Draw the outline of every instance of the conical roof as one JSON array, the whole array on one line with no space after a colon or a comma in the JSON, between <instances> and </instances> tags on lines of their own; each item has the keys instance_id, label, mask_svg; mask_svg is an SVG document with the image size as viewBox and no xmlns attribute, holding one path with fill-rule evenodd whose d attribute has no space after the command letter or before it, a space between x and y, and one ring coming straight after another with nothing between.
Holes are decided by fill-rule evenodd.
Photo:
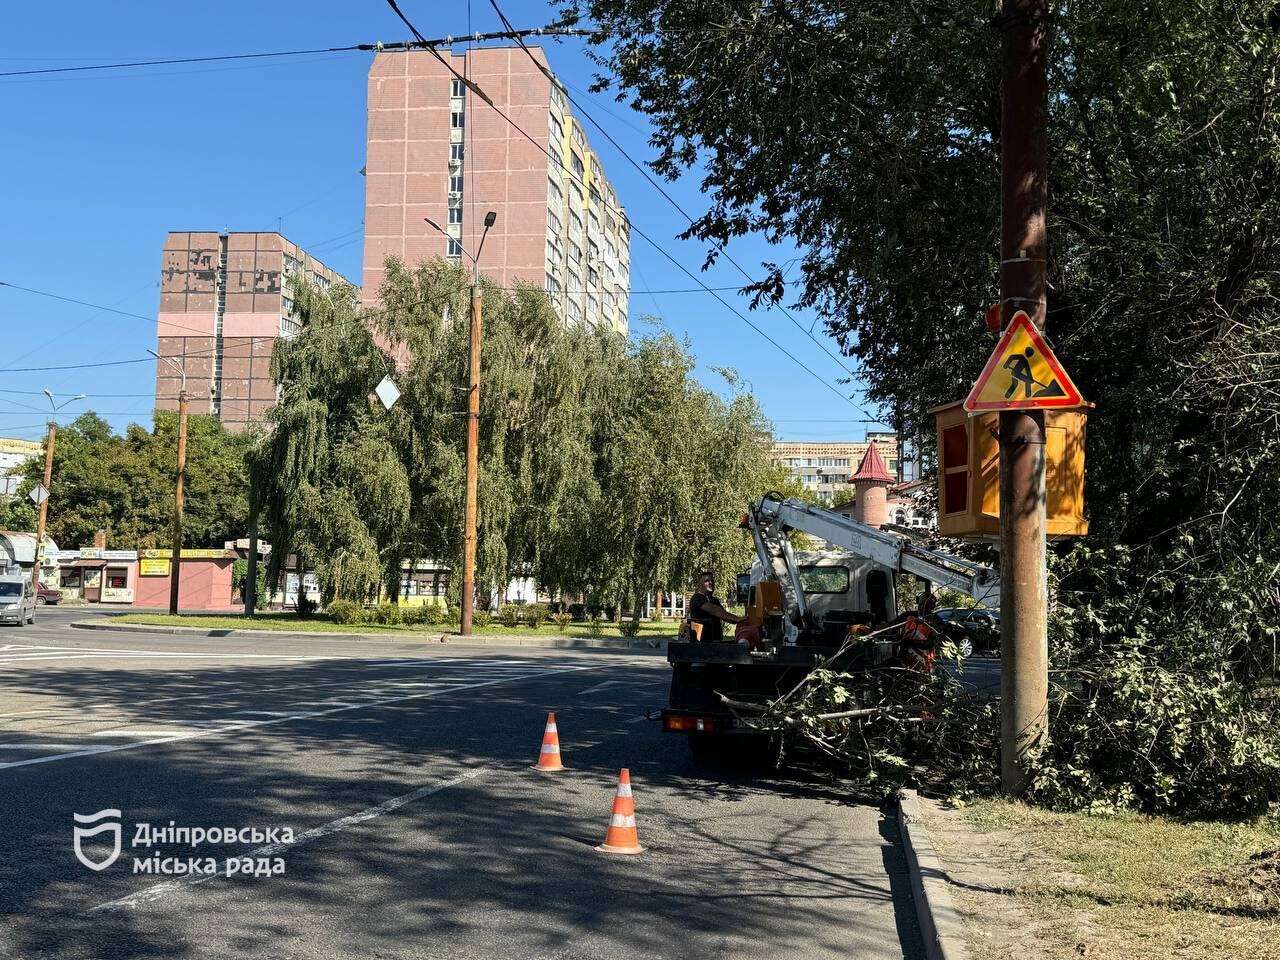
<instances>
[{"instance_id":1,"label":"conical roof","mask_svg":"<svg viewBox=\"0 0 1280 960\"><path fill-rule=\"evenodd\" d=\"M875 444L871 442L856 471L850 478L850 483L861 480L878 481L888 483L894 482L896 478L890 474Z\"/></svg>"}]
</instances>

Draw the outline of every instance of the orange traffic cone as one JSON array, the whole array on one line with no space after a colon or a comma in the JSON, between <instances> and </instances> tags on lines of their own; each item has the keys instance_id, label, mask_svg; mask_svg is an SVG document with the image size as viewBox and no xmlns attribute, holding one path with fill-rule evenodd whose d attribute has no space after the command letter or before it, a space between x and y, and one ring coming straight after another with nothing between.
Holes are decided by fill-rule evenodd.
<instances>
[{"instance_id":1,"label":"orange traffic cone","mask_svg":"<svg viewBox=\"0 0 1280 960\"><path fill-rule=\"evenodd\" d=\"M534 768L542 772L555 772L565 769L561 759L556 721L554 712L550 712L548 716L539 758Z\"/></svg>"},{"instance_id":2,"label":"orange traffic cone","mask_svg":"<svg viewBox=\"0 0 1280 960\"><path fill-rule=\"evenodd\" d=\"M630 780L629 769L623 768L620 772L619 781L613 805L611 818L604 843L594 848L598 851L613 854L635 855L643 852L643 848L639 845Z\"/></svg>"}]
</instances>

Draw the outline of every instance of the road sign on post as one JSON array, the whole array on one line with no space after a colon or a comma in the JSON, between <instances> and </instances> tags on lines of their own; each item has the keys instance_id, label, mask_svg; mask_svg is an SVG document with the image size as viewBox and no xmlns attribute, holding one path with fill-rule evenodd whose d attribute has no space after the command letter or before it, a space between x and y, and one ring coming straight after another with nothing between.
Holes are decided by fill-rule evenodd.
<instances>
[{"instance_id":1,"label":"road sign on post","mask_svg":"<svg viewBox=\"0 0 1280 960\"><path fill-rule=\"evenodd\" d=\"M1035 327L1027 313L1019 310L1003 334L964 403L964 408L969 414L990 411L1060 408L1080 406L1083 402L1082 396L1042 335Z\"/></svg>"},{"instance_id":2,"label":"road sign on post","mask_svg":"<svg viewBox=\"0 0 1280 960\"><path fill-rule=\"evenodd\" d=\"M49 493L47 488L42 483L37 483L31 490L28 495L32 502L38 506L42 504L47 500Z\"/></svg>"}]
</instances>

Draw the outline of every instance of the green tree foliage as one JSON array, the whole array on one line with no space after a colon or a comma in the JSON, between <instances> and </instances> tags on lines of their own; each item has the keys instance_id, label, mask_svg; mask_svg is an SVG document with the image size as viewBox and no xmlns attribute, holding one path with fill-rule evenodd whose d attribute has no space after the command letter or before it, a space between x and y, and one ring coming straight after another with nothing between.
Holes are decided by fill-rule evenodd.
<instances>
[{"instance_id":1,"label":"green tree foliage","mask_svg":"<svg viewBox=\"0 0 1280 960\"><path fill-rule=\"evenodd\" d=\"M134 423L121 435L114 434L106 422L90 411L57 431L47 531L61 547L71 549L92 543L95 531L106 529L109 546L119 549L144 549L169 546L175 481L178 419L176 412L156 411L151 432ZM184 542L193 546L218 546L245 533L248 481L243 458L251 439L227 432L215 416L195 414L188 417L187 473L184 503ZM28 460L14 510L43 474L43 457ZM18 513L11 521L27 519L26 530L33 519Z\"/></svg>"},{"instance_id":2,"label":"green tree foliage","mask_svg":"<svg viewBox=\"0 0 1280 960\"><path fill-rule=\"evenodd\" d=\"M1086 397L1098 405L1089 422L1087 496L1095 549L1081 546L1058 590L1059 616L1072 623L1072 645L1055 649L1055 667L1103 672L1099 697L1152 736L1148 760L1121 763L1105 749L1115 715L1058 710L1051 756L1079 773L1058 780L1149 808L1186 805L1187 795L1161 785L1183 754L1178 731L1188 723L1246 753L1256 721L1236 722L1231 710L1195 712L1211 702L1238 705L1273 659L1280 611L1280 529L1273 504L1280 485L1280 310L1280 112L1280 9L1273 0L1174 0L1141 10L1120 0L1084 4L1063 0L1050 15L1048 333ZM1001 41L987 3L851 4L820 0L565 0L566 12L596 26L598 59L622 96L655 123L656 171L671 178L701 164L708 206L688 234L717 244L752 231L800 246L800 280L788 287L776 265L755 289L762 300L789 300L817 309L845 350L859 360L873 400L901 413L906 431L932 436L928 406L962 398L991 348L979 318L998 295ZM1197 787L1226 798L1227 767L1205 759ZM1148 679L1150 696L1132 695L1130 666ZM1169 697L1180 703L1162 719L1157 707Z\"/></svg>"},{"instance_id":3,"label":"green tree foliage","mask_svg":"<svg viewBox=\"0 0 1280 960\"><path fill-rule=\"evenodd\" d=\"M697 383L689 349L666 334L629 342L615 333L563 325L541 291L523 286L508 292L482 279L483 320L477 583L485 593L526 574L552 593L585 594L610 606L654 590L682 589L699 566L733 573L749 560L749 543L735 527L747 502L780 479L768 456L770 434L753 399L730 388L727 400ZM467 272L440 259L411 269L389 259L379 309L360 315L351 290L297 290L303 332L277 345L273 366L282 400L270 417L270 429L251 457L257 507L276 560L295 550L318 572L326 595L361 601L381 582L394 592L402 560L435 559L459 569L462 549L469 289ZM402 397L389 412L370 394L379 379L392 372Z\"/></svg>"}]
</instances>

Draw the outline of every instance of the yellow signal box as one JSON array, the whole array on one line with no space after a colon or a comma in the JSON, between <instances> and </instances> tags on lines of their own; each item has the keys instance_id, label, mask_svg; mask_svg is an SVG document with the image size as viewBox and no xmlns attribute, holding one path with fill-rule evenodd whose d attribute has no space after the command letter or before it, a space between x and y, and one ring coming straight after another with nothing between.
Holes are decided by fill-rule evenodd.
<instances>
[{"instance_id":1,"label":"yellow signal box","mask_svg":"<svg viewBox=\"0 0 1280 960\"><path fill-rule=\"evenodd\" d=\"M999 535L999 473L998 412L967 415L962 400L932 408L937 428L938 504L938 526L941 536L991 538ZM1082 536L1088 534L1088 522L1084 515L1085 438L1088 410L1093 405L1086 403L1072 409L1044 410L1046 429L1046 532L1048 536Z\"/></svg>"}]
</instances>

